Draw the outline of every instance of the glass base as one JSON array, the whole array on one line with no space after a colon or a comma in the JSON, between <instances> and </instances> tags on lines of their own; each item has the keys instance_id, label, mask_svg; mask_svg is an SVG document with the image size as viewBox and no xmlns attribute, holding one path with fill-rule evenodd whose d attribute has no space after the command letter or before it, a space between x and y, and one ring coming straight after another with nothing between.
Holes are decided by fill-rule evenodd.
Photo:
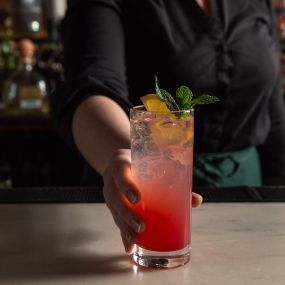
<instances>
[{"instance_id":1,"label":"glass base","mask_svg":"<svg viewBox=\"0 0 285 285\"><path fill-rule=\"evenodd\" d=\"M152 251L144 249L136 245L135 250L133 254L133 258L134 262L141 266L147 267L164 268L171 268L181 266L185 264L190 260L191 254L191 248L188 246L183 249L176 251L166 252Z\"/></svg>"}]
</instances>

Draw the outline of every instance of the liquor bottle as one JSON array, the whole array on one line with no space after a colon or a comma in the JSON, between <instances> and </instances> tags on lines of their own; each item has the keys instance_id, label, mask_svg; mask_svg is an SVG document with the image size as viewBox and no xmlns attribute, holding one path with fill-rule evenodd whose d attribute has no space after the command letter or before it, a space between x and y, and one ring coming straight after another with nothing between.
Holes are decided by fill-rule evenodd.
<instances>
[{"instance_id":1,"label":"liquor bottle","mask_svg":"<svg viewBox=\"0 0 285 285\"><path fill-rule=\"evenodd\" d=\"M7 17L4 24L5 28L4 32L3 33L3 38L1 44L0 52L1 56L0 77L0 111L3 111L4 106L3 101L2 92L3 88L3 84L5 81L11 74L15 69L16 67L16 60L15 43L12 39L11 18Z\"/></svg>"},{"instance_id":2,"label":"liquor bottle","mask_svg":"<svg viewBox=\"0 0 285 285\"><path fill-rule=\"evenodd\" d=\"M58 31L58 27L57 23L52 21L48 21L47 24L48 37L46 42L41 44L39 49L36 67L39 72L42 73L47 80L49 94L51 94L57 87L63 83L64 79L63 56L62 44L60 40Z\"/></svg>"},{"instance_id":3,"label":"liquor bottle","mask_svg":"<svg viewBox=\"0 0 285 285\"><path fill-rule=\"evenodd\" d=\"M3 70L4 75L9 75L15 70L16 66L15 44L8 36L5 36L2 41L1 48L1 54L2 58Z\"/></svg>"},{"instance_id":4,"label":"liquor bottle","mask_svg":"<svg viewBox=\"0 0 285 285\"><path fill-rule=\"evenodd\" d=\"M31 40L27 39L22 39L19 43L19 60L17 68L4 83L3 90L4 114L13 116L26 115L49 115L49 102L47 90L47 84L45 78L36 71L34 69L34 61L35 46Z\"/></svg>"},{"instance_id":5,"label":"liquor bottle","mask_svg":"<svg viewBox=\"0 0 285 285\"><path fill-rule=\"evenodd\" d=\"M50 95L57 87L63 83L64 79L63 56L63 51L62 44L59 31L61 22L61 18L55 17L54 14L47 14L47 41L41 44L38 55L36 67L47 79L48 89Z\"/></svg>"}]
</instances>

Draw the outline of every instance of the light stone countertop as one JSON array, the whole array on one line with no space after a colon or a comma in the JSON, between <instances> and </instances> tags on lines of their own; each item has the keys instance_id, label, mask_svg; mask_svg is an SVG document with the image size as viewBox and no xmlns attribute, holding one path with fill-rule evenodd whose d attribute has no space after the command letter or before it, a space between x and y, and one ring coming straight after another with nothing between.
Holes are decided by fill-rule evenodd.
<instances>
[{"instance_id":1,"label":"light stone countertop","mask_svg":"<svg viewBox=\"0 0 285 285\"><path fill-rule=\"evenodd\" d=\"M121 284L126 285L130 284L181 285L285 285L285 203L205 203L198 209L193 209L192 260L187 265L173 269L143 270L134 265L128 256L124 254L119 233L112 220L111 215L104 204L88 204L0 204L0 285L47 285L92 285L96 284L109 285Z\"/></svg>"}]
</instances>

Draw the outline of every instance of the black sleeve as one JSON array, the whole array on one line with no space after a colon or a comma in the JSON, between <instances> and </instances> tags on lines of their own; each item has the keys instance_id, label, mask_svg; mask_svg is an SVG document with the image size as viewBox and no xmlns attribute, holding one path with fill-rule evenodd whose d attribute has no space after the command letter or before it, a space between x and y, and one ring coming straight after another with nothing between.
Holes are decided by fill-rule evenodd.
<instances>
[{"instance_id":1,"label":"black sleeve","mask_svg":"<svg viewBox=\"0 0 285 285\"><path fill-rule=\"evenodd\" d=\"M64 139L70 146L75 147L72 134L71 124L74 111L83 100L90 96L102 95L110 97L114 100L128 113L130 105L128 98L125 70L125 53L124 34L122 20L122 10L120 1L116 0L77 0L69 2L69 6L62 27L62 34L64 49L65 82L63 86L57 90L52 95L51 101L53 114L57 128Z\"/></svg>"}]
</instances>

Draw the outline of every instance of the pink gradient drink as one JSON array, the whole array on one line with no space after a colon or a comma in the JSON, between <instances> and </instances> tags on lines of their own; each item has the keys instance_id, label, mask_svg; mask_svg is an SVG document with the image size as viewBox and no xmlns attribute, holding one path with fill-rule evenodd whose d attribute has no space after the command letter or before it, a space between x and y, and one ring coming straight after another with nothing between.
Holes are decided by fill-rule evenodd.
<instances>
[{"instance_id":1,"label":"pink gradient drink","mask_svg":"<svg viewBox=\"0 0 285 285\"><path fill-rule=\"evenodd\" d=\"M194 127L193 110L180 112L146 112L143 107L134 107L131 112L131 138L132 160L132 171L136 182L141 192L141 200L138 204L134 206L135 211L144 219L146 227L144 232L139 234L134 255L133 256L135 262L143 266L162 267L175 267L186 263L190 257L191 200L192 176L193 139Z\"/></svg>"}]
</instances>

